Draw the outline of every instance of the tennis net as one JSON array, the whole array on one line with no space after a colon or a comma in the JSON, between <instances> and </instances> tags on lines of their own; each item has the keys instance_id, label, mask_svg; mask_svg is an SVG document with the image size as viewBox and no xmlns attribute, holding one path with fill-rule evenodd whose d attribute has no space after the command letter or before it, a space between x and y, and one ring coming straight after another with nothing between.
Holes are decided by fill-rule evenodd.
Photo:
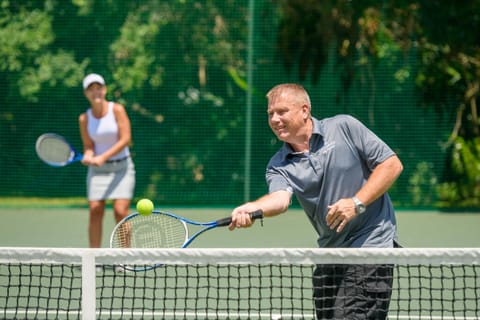
<instances>
[{"instance_id":1,"label":"tennis net","mask_svg":"<svg viewBox=\"0 0 480 320\"><path fill-rule=\"evenodd\" d=\"M62 248L0 248L0 318L5 319L236 319L315 319L315 309L312 294L312 277L316 264L386 264L394 266L394 280L388 319L478 319L480 315L480 248L427 249L308 249L298 248L276 249L98 249ZM142 272L126 272L121 265L152 265L160 263L161 267Z\"/></svg>"}]
</instances>

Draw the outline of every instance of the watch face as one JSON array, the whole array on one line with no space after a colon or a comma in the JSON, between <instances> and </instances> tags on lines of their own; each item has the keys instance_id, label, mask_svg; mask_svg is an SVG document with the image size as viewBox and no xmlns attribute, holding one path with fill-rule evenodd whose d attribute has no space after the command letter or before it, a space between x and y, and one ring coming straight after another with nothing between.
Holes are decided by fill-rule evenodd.
<instances>
[{"instance_id":1,"label":"watch face","mask_svg":"<svg viewBox=\"0 0 480 320\"><path fill-rule=\"evenodd\" d=\"M356 207L357 213L359 213L360 214L365 212L366 211L366 207L363 205L357 205Z\"/></svg>"},{"instance_id":2,"label":"watch face","mask_svg":"<svg viewBox=\"0 0 480 320\"><path fill-rule=\"evenodd\" d=\"M366 206L359 200L355 197L352 198L355 204L355 210L357 214L360 214L365 212L366 210Z\"/></svg>"}]
</instances>

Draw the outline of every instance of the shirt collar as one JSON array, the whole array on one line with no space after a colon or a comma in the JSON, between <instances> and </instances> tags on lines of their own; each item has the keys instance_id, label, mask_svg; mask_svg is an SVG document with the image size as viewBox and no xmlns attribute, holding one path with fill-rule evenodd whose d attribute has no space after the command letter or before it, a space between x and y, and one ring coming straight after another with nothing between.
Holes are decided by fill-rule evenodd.
<instances>
[{"instance_id":1,"label":"shirt collar","mask_svg":"<svg viewBox=\"0 0 480 320\"><path fill-rule=\"evenodd\" d=\"M323 136L324 134L323 123L317 119L313 117L311 117L313 125L312 131L312 135L319 135ZM284 159L288 157L295 154L298 153L294 151L289 144L284 142L282 147L280 151L281 151L282 156Z\"/></svg>"}]
</instances>

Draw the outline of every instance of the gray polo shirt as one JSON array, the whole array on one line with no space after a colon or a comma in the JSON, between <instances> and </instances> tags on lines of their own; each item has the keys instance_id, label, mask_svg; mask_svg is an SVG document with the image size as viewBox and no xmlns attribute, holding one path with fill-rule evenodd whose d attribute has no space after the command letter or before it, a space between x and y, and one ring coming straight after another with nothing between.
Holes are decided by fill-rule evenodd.
<instances>
[{"instance_id":1,"label":"gray polo shirt","mask_svg":"<svg viewBox=\"0 0 480 320\"><path fill-rule=\"evenodd\" d=\"M281 190L288 190L294 193L316 231L319 235L318 242L319 247L393 247L393 240L397 241L396 223L393 206L387 193L368 206L365 213L355 216L340 233L327 227L326 222L327 207L340 199L353 197L367 180L373 170L377 165L395 154L385 143L359 121L349 115L340 115L322 120L313 119L313 132L310 142L310 153L295 153L287 143L272 157L267 167L266 178L270 193Z\"/></svg>"}]
</instances>

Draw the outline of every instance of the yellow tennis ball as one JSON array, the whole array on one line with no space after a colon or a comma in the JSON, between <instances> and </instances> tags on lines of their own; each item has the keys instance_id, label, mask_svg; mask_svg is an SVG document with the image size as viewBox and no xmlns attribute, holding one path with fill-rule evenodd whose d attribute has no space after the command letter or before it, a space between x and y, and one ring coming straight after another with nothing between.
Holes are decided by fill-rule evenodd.
<instances>
[{"instance_id":1,"label":"yellow tennis ball","mask_svg":"<svg viewBox=\"0 0 480 320\"><path fill-rule=\"evenodd\" d=\"M138 201L136 205L136 208L139 214L146 216L151 214L154 208L154 205L152 201L148 199L142 199Z\"/></svg>"}]
</instances>

